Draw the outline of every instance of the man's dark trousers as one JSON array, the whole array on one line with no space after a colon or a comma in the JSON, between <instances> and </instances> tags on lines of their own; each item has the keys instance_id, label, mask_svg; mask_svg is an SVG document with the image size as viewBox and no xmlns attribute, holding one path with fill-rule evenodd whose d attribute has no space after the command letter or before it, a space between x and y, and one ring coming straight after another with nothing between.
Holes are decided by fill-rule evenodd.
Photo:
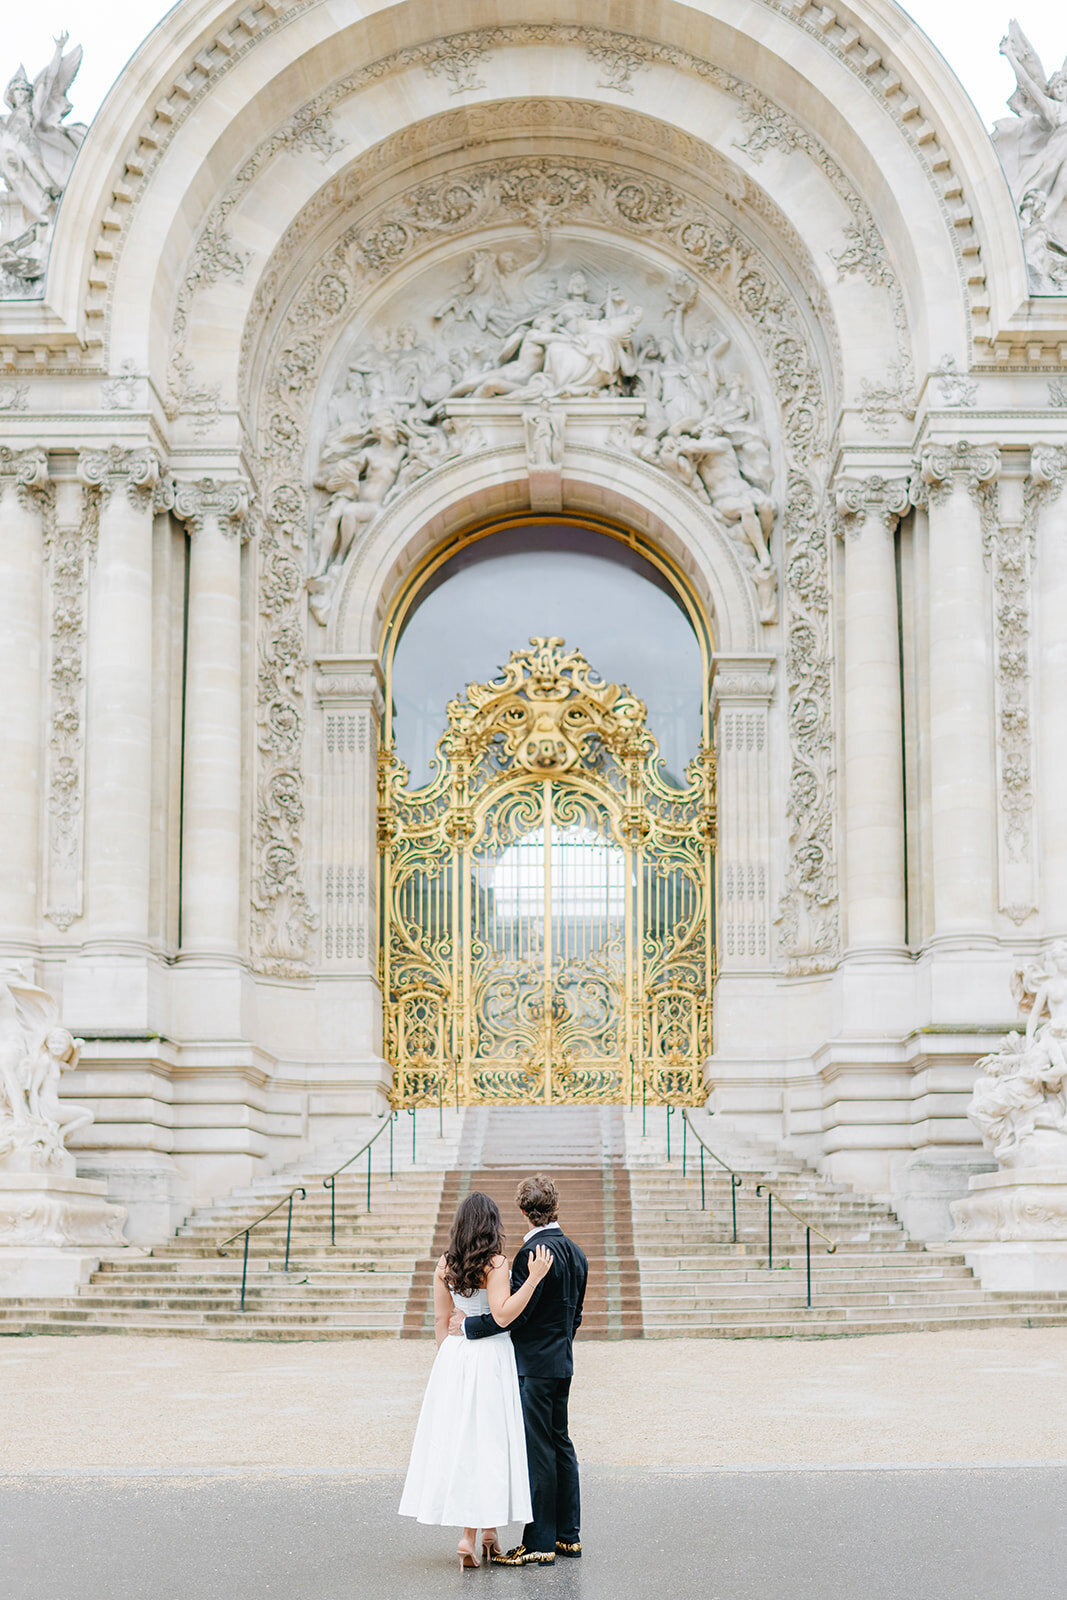
<instances>
[{"instance_id":1,"label":"man's dark trousers","mask_svg":"<svg viewBox=\"0 0 1067 1600\"><path fill-rule=\"evenodd\" d=\"M572 1543L579 1539L581 1522L578 1461L568 1430L568 1407L571 1378L519 1376L519 1384L523 1410L531 1489L533 1521L524 1528L522 1543L531 1551L554 1551L557 1540Z\"/></svg>"}]
</instances>

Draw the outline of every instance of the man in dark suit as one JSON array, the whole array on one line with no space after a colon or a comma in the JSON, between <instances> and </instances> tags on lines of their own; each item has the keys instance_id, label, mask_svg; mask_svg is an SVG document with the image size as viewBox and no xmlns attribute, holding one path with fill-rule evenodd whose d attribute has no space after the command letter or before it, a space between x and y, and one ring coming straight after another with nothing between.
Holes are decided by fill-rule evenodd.
<instances>
[{"instance_id":1,"label":"man in dark suit","mask_svg":"<svg viewBox=\"0 0 1067 1600\"><path fill-rule=\"evenodd\" d=\"M492 1559L499 1565L553 1564L557 1554L575 1558L581 1556L579 1475L577 1458L568 1431L568 1402L573 1369L573 1337L581 1323L588 1268L584 1252L566 1236L558 1222L558 1191L551 1180L540 1173L521 1182L515 1200L530 1227L512 1267L512 1289L517 1289L528 1276L530 1249L542 1244L551 1251L554 1266L534 1291L528 1306L511 1325L523 1411L531 1488L533 1521L524 1528L522 1544ZM465 1317L457 1311L450 1324L450 1333L462 1333L469 1338L487 1337L502 1331L489 1314Z\"/></svg>"}]
</instances>

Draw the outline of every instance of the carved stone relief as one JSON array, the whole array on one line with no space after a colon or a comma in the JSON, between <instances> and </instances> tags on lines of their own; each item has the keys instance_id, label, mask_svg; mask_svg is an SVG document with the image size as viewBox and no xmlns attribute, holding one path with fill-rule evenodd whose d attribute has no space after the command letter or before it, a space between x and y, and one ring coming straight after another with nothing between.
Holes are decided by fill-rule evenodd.
<instances>
[{"instance_id":1,"label":"carved stone relief","mask_svg":"<svg viewBox=\"0 0 1067 1600\"><path fill-rule=\"evenodd\" d=\"M792 575L789 612L809 621L798 633L789 692L817 705L816 714L794 723L797 768L818 772L823 797L792 808L794 853L809 860L792 885L790 953L798 962L827 958L836 945L836 882L829 822L820 813L832 801L833 769L829 674L822 663L828 637L829 586L824 495L816 473L825 447L826 412L821 377L802 317L770 266L737 229L678 189L625 169L585 162L529 159L485 164L418 187L358 221L325 255L289 310L266 386L272 399L260 426L266 505L280 490L293 515L277 529L288 559L308 569L302 543L311 523L302 474L311 437L312 404L325 357L375 285L420 245L503 221L533 229L526 252L469 266L431 326L402 325L353 350L332 404L329 435L317 477L326 506L314 525L313 590L350 541L358 549L360 528L413 477L432 470L456 448L447 416L449 396L502 384L533 402L565 389L531 350L531 373L512 387L523 337L535 329L538 307L551 325L567 300L565 254L550 288L521 275L542 249L549 206L552 232L590 219L665 247L746 326L766 365L778 404L781 447L791 467L783 537ZM712 384L719 435L729 440L744 500L731 519L724 485L700 480L698 491L747 544L756 570L769 532L760 512L771 454L742 373L716 373L723 333L703 315L692 327L682 307L663 299L659 318L646 311L639 340L635 318L623 341L596 375L584 370L594 393L609 388L645 398L641 454L676 438L697 457L704 435L681 428L698 380ZM591 286L585 273L584 333L600 333L614 280ZM498 331L508 316L519 343L509 355ZM274 827L261 806L261 855ZM576 344L562 336L559 353L573 361ZM677 273L660 292L682 293ZM261 721L274 697L261 692ZM665 336L643 330L658 323L668 323ZM756 537L741 521L754 511ZM261 603L272 637L278 624ZM805 905L805 933L798 932L800 905Z\"/></svg>"}]
</instances>

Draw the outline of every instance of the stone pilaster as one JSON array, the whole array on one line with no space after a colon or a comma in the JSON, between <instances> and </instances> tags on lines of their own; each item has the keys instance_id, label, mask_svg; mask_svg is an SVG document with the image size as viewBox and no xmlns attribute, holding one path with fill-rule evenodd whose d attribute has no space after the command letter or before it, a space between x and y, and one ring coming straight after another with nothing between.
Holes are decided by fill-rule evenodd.
<instances>
[{"instance_id":1,"label":"stone pilaster","mask_svg":"<svg viewBox=\"0 0 1067 1600\"><path fill-rule=\"evenodd\" d=\"M380 723L383 709L381 669L375 657L325 659L318 663L315 685L323 719L322 794L323 798L321 956L325 970L369 975L376 973L377 761Z\"/></svg>"},{"instance_id":2,"label":"stone pilaster","mask_svg":"<svg viewBox=\"0 0 1067 1600\"><path fill-rule=\"evenodd\" d=\"M87 938L144 945L149 937L150 912L153 686L152 593L153 517L163 487L159 458L150 450L111 449L83 452L79 464L81 479L99 494L98 558L91 578L88 656L86 851Z\"/></svg>"},{"instance_id":3,"label":"stone pilaster","mask_svg":"<svg viewBox=\"0 0 1067 1600\"><path fill-rule=\"evenodd\" d=\"M718 823L716 861L719 916L719 971L724 975L771 966L770 799L769 704L774 692L773 656L756 655L716 656L713 665L712 706L717 768Z\"/></svg>"},{"instance_id":4,"label":"stone pilaster","mask_svg":"<svg viewBox=\"0 0 1067 1600\"><path fill-rule=\"evenodd\" d=\"M839 527L845 546L843 701L843 797L847 898L847 949L891 955L902 950L905 938L903 772L899 634L893 533L898 519L909 509L908 480L872 475L863 479L841 478L836 486Z\"/></svg>"},{"instance_id":5,"label":"stone pilaster","mask_svg":"<svg viewBox=\"0 0 1067 1600\"><path fill-rule=\"evenodd\" d=\"M928 674L929 716L928 764L932 845L927 872L932 875L932 935L963 936L990 929L993 909L994 857L994 794L993 680L989 623L990 591L988 560L990 541L995 537L998 451L960 443L925 448L912 487L913 501L927 511L929 530L926 582L929 619Z\"/></svg>"},{"instance_id":6,"label":"stone pilaster","mask_svg":"<svg viewBox=\"0 0 1067 1600\"><path fill-rule=\"evenodd\" d=\"M186 523L190 539L182 841L181 954L237 956L241 941L241 842L243 733L241 651L241 537L250 503L246 484L207 479L176 485L175 514Z\"/></svg>"},{"instance_id":7,"label":"stone pilaster","mask_svg":"<svg viewBox=\"0 0 1067 1600\"><path fill-rule=\"evenodd\" d=\"M0 528L4 557L4 578L0 586L0 681L3 685L4 711L0 723L0 940L4 948L17 953L38 938L41 768L43 556L42 511L49 491L47 459L42 450L13 451L0 448Z\"/></svg>"},{"instance_id":8,"label":"stone pilaster","mask_svg":"<svg viewBox=\"0 0 1067 1600\"><path fill-rule=\"evenodd\" d=\"M45 917L62 933L83 915L86 758L86 708L89 581L98 543L100 487L77 476L62 476L39 487L47 563L49 643L43 837L43 897Z\"/></svg>"},{"instance_id":9,"label":"stone pilaster","mask_svg":"<svg viewBox=\"0 0 1067 1600\"><path fill-rule=\"evenodd\" d=\"M1063 488L1067 477L1067 447L1040 446L1033 451L1030 478L1024 489L1027 527L1026 556L1033 563L1032 642L1029 636L1031 604L1022 616L1005 611L997 620L998 674L1020 691L1019 668L1027 667L1026 704L1036 703L1031 769L1020 764L1007 770L1012 780L1026 778L1041 847L1040 873L1042 924L1045 937L1067 937L1067 742L1063 736L1067 711L1067 533L1064 526ZM1027 654L1020 658L1010 653L1024 621L1027 626ZM1040 663L1036 686L1030 673L1034 656ZM1001 794L1007 795L1002 777Z\"/></svg>"}]
</instances>

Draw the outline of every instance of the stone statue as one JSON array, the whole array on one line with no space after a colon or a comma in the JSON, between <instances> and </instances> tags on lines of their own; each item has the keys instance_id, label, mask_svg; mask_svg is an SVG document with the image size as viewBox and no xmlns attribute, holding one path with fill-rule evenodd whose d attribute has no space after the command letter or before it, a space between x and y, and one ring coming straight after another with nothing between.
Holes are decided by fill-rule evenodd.
<instances>
[{"instance_id":1,"label":"stone statue","mask_svg":"<svg viewBox=\"0 0 1067 1600\"><path fill-rule=\"evenodd\" d=\"M458 321L469 318L480 331L502 335L512 327L526 300L526 286L545 264L550 248L550 239L546 210L542 208L534 212L531 222L538 236L539 248L531 260L522 264L513 251L496 252L486 249L477 250L469 257L464 282L433 314L436 322L451 315Z\"/></svg>"},{"instance_id":2,"label":"stone statue","mask_svg":"<svg viewBox=\"0 0 1067 1600\"><path fill-rule=\"evenodd\" d=\"M57 1004L46 991L12 978L0 980L0 1170L24 1172L74 1172L74 1161L65 1148L65 1139L94 1120L92 1111L60 1100L58 1090L61 1073L77 1068L82 1046L60 1023Z\"/></svg>"},{"instance_id":3,"label":"stone statue","mask_svg":"<svg viewBox=\"0 0 1067 1600\"><path fill-rule=\"evenodd\" d=\"M1067 1165L1067 940L1053 943L1043 961L1028 964L1013 975L1013 992L1028 1020L1024 1036L1013 1030L1004 1040L1000 1049L976 1063L982 1075L977 1079L968 1113L1002 1166Z\"/></svg>"},{"instance_id":4,"label":"stone statue","mask_svg":"<svg viewBox=\"0 0 1067 1600\"><path fill-rule=\"evenodd\" d=\"M999 48L1016 73L1017 86L1008 103L1015 116L996 123L993 136L1020 215L1033 292L1063 292L1067 254L1067 63L1047 79L1037 54L1014 19Z\"/></svg>"},{"instance_id":5,"label":"stone statue","mask_svg":"<svg viewBox=\"0 0 1067 1600\"><path fill-rule=\"evenodd\" d=\"M731 532L736 531L743 548L745 564L756 590L761 620L772 623L777 618L777 579L770 548L776 512L771 493L773 466L767 441L759 426L754 401L739 373L724 371L720 364L731 343L709 331L692 337L685 323L697 300L697 285L684 273L673 282L668 298L670 341L649 340L642 349L637 370L637 392L647 401L644 426L632 439L632 449L643 458L662 467L709 501Z\"/></svg>"},{"instance_id":6,"label":"stone statue","mask_svg":"<svg viewBox=\"0 0 1067 1600\"><path fill-rule=\"evenodd\" d=\"M613 290L599 309L589 301L587 280L581 273L572 275L566 295L522 321L505 340L496 363L488 369L460 381L452 390L452 397L488 398L496 395L523 401L588 397L608 390L617 392L622 381L635 375L637 361L631 340L643 314L640 308L632 308Z\"/></svg>"},{"instance_id":7,"label":"stone statue","mask_svg":"<svg viewBox=\"0 0 1067 1600\"><path fill-rule=\"evenodd\" d=\"M32 84L21 64L3 94L9 113L0 116L0 177L15 206L7 205L9 222L14 208L17 226L5 230L8 236L0 242L0 266L11 277L28 282L44 273L47 234L86 131L85 125L64 123L72 108L66 94L81 64L81 46L64 56L68 35L64 33L56 39L53 58Z\"/></svg>"},{"instance_id":8,"label":"stone statue","mask_svg":"<svg viewBox=\"0 0 1067 1600\"><path fill-rule=\"evenodd\" d=\"M378 413L364 430L342 429L328 441L316 486L331 497L317 522L313 550L313 571L308 583L312 611L320 621L325 621L339 573L358 533L378 516L388 492L395 486L408 449L405 431L395 413L389 410Z\"/></svg>"}]
</instances>

